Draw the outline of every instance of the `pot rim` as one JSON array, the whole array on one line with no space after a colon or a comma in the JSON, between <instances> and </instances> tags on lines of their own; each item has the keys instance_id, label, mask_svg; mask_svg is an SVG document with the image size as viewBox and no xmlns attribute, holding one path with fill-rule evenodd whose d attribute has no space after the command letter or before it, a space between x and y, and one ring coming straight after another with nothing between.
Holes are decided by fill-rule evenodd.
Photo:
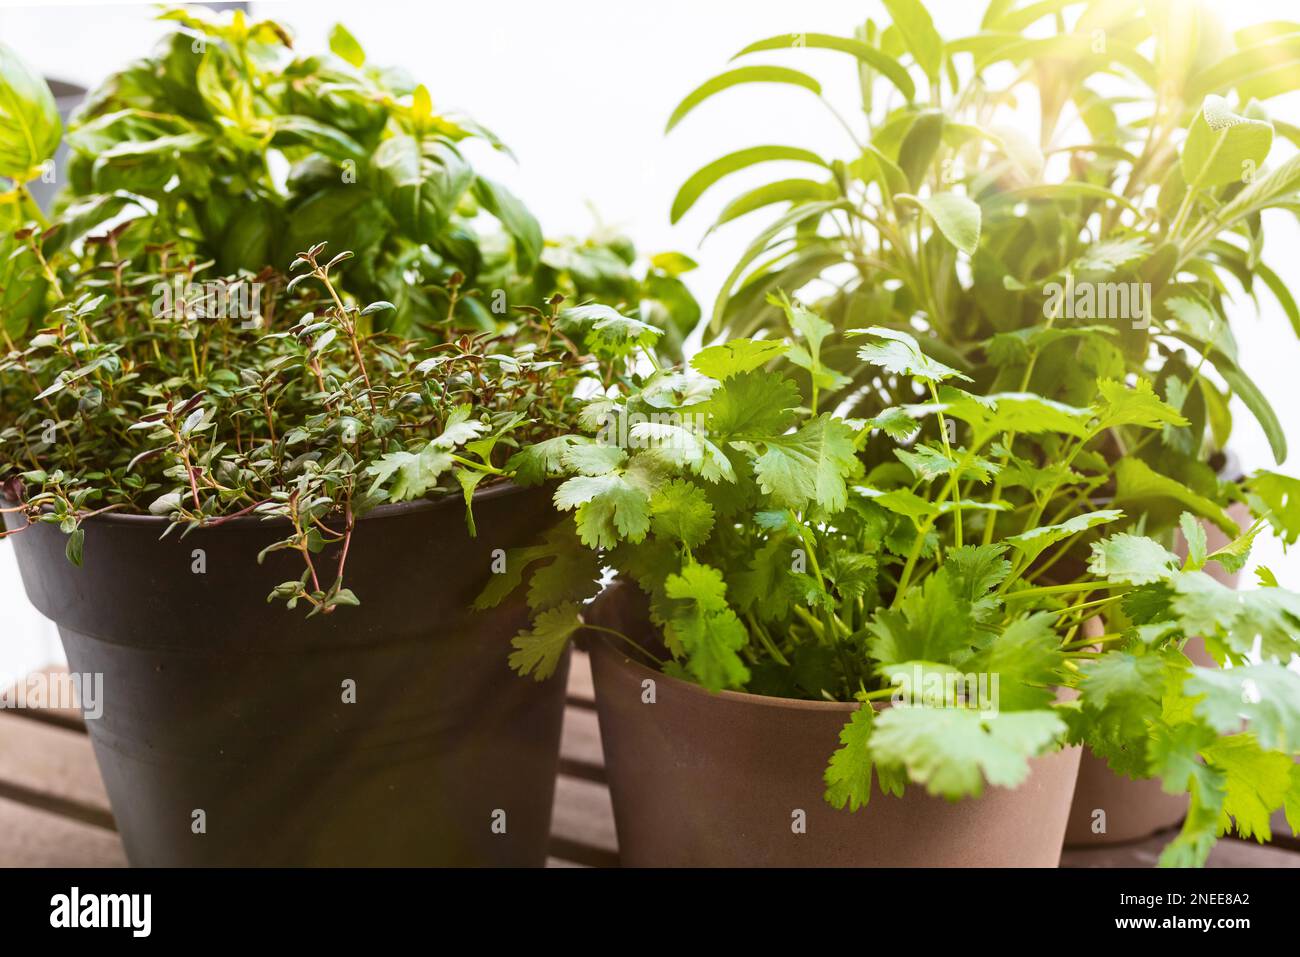
<instances>
[{"instance_id":1,"label":"pot rim","mask_svg":"<svg viewBox=\"0 0 1300 957\"><path fill-rule=\"evenodd\" d=\"M660 671L656 671L616 649L600 635L595 635L596 640L590 642L590 653L608 655L615 659L622 659L622 665L656 681L667 681L672 687L684 690L691 694L715 700L728 700L736 703L783 709L841 713L847 715L859 709L859 703L790 698L727 690L712 692L695 683L685 681ZM878 703L872 701L873 707Z\"/></svg>"},{"instance_id":2,"label":"pot rim","mask_svg":"<svg viewBox=\"0 0 1300 957\"><path fill-rule=\"evenodd\" d=\"M463 496L448 489L445 494L435 499L425 497L415 500L379 505L357 518L358 523L371 520L401 518L416 513L447 509L454 503L464 503ZM165 516L127 512L106 512L83 520L83 525L116 525L163 528L174 524ZM196 531L208 531L224 528L273 526L277 524L288 524L288 520L280 516L265 516L249 514L233 518L212 517L213 524L199 526ZM509 479L475 490L471 502L478 502L508 495L518 494L539 486L524 486ZM0 494L0 502L12 505L22 504Z\"/></svg>"}]
</instances>

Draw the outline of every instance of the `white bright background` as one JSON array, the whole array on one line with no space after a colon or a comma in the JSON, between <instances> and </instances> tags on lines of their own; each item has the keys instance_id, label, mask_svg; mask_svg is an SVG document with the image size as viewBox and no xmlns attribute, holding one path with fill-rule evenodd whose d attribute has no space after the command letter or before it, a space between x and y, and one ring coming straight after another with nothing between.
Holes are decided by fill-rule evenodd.
<instances>
[{"instance_id":1,"label":"white bright background","mask_svg":"<svg viewBox=\"0 0 1300 957\"><path fill-rule=\"evenodd\" d=\"M644 252L681 248L703 264L687 277L705 309L756 226L744 220L698 244L724 203L742 190L740 181L711 192L674 228L667 218L677 186L698 166L736 148L767 143L794 143L845 157L847 139L831 118L802 91L771 86L728 91L692 114L666 138L663 123L682 95L727 66L728 58L752 40L793 31L846 33L868 16L885 19L878 1L827 0L656 0L651 4L612 0L476 0L455 3L315 0L311 2L255 2L252 13L286 22L302 50L324 50L330 25L341 20L359 39L372 62L401 65L430 88L437 108L463 110L499 134L518 154L518 167L496 154L473 157L518 191L540 219L547 235L586 234L599 218L626 231ZM121 65L148 52L167 26L153 21L154 7L141 4L17 4L0 0L0 38L48 75L92 87ZM1300 460L1300 344L1278 305L1264 292L1258 318L1253 303L1241 296L1233 314L1245 368L1272 399L1287 429L1294 460ZM25 603L10 547L0 542L0 685L60 657L54 630ZM784 62L817 75L830 97L853 111L855 78L852 61L838 53L790 51L753 62ZM1269 261L1288 284L1300 277L1300 228L1284 214L1269 224ZM1296 0L1220 0L1219 11L1230 28L1296 16ZM941 32L950 37L974 31L985 4L976 0L930 0L928 5ZM1247 469L1273 466L1267 443L1248 413L1238 407L1232 445ZM1300 589L1300 560L1260 537L1254 562L1267 564L1285 585ZM1272 114L1300 124L1300 93L1268 102ZM773 174L772 168L753 171L756 183Z\"/></svg>"}]
</instances>

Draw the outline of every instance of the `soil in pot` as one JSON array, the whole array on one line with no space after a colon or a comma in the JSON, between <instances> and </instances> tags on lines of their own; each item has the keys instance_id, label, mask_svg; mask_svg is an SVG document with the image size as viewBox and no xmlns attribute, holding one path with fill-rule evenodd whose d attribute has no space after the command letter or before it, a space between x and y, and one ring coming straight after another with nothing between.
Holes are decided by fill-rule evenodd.
<instances>
[{"instance_id":1,"label":"soil in pot","mask_svg":"<svg viewBox=\"0 0 1300 957\"><path fill-rule=\"evenodd\" d=\"M714 693L647 668L595 636L589 641L598 710L622 863L627 866L1057 866L1079 759L1079 749L1068 749L1033 761L1031 777L1015 791L989 787L980 799L949 802L910 786L902 799L874 793L869 805L856 812L836 810L823 800L823 772L854 704L775 698L732 692ZM605 592L586 616L590 622L616 629L644 643L654 643L641 594L632 586L618 583Z\"/></svg>"},{"instance_id":2,"label":"soil in pot","mask_svg":"<svg viewBox=\"0 0 1300 957\"><path fill-rule=\"evenodd\" d=\"M523 604L505 605L489 614L466 611L491 572L494 550L525 545L553 519L546 490L499 485L475 495L476 538L468 535L460 498L380 507L358 522L347 561L347 581L362 605L313 618L266 599L275 584L299 576L298 556L278 551L258 565L257 554L285 532L251 517L159 541L166 522L150 517L106 515L87 521L83 568L64 558L66 538L53 526L39 525L12 537L29 599L58 624L72 672L103 674L103 714L87 724L128 857L134 865L543 865L546 856L568 660L550 682L521 681L507 666L510 639L530 620Z\"/></svg>"}]
</instances>

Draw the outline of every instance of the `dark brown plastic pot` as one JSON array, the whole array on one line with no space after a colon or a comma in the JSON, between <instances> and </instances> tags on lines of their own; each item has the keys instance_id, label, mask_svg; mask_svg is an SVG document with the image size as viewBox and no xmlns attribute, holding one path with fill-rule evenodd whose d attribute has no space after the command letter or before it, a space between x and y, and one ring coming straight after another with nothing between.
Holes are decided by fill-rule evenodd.
<instances>
[{"instance_id":1,"label":"dark brown plastic pot","mask_svg":"<svg viewBox=\"0 0 1300 957\"><path fill-rule=\"evenodd\" d=\"M732 692L713 693L645 667L597 636L589 639L600 727L616 822L621 864L628 866L833 866L1057 866L1079 759L1077 747L1033 760L1030 778L1016 790L989 788L980 799L949 802L910 786L902 799L874 793L868 806L856 812L831 808L824 800L823 773L854 704L775 698ZM653 643L640 595L630 585L614 584L588 613L588 620ZM655 703L645 703L646 682L653 682ZM795 832L802 811L804 833Z\"/></svg>"},{"instance_id":2,"label":"dark brown plastic pot","mask_svg":"<svg viewBox=\"0 0 1300 957\"><path fill-rule=\"evenodd\" d=\"M1186 794L1171 795L1164 792L1158 779L1130 779L1112 771L1105 761L1085 749L1080 764L1078 781L1065 838L1066 846L1079 847L1124 843L1144 839L1158 832L1177 826L1186 815L1189 800ZM1215 667L1216 663L1206 650L1202 639L1192 638L1183 650L1195 664L1204 667ZM1229 538L1214 524L1202 520L1207 534L1208 552L1228 544ZM1232 589L1237 587L1239 574L1227 574L1217 563L1206 567L1205 572ZM1238 503L1228 507L1227 512L1244 529L1250 525L1249 508ZM1181 558L1186 556L1186 544L1179 532L1175 549Z\"/></svg>"},{"instance_id":3,"label":"dark brown plastic pot","mask_svg":"<svg viewBox=\"0 0 1300 957\"><path fill-rule=\"evenodd\" d=\"M520 603L478 615L466 610L491 573L492 550L526 544L553 519L546 490L501 485L482 490L473 500L479 535L469 537L460 498L380 507L358 521L347 563L347 581L362 605L313 618L266 600L273 586L301 572L296 554L276 552L258 566L258 551L284 536L286 525L249 518L159 541L163 519L109 514L87 521L83 568L64 558L66 537L54 527L40 524L12 537L28 596L39 610L57 623L72 672L103 673L103 715L87 725L128 856L134 865L543 865L546 856L568 660L552 681L522 681L507 668L508 643L529 618ZM346 682L355 683L355 704L343 701ZM202 811L206 833L194 834L197 811ZM200 549L206 572L195 573Z\"/></svg>"}]
</instances>

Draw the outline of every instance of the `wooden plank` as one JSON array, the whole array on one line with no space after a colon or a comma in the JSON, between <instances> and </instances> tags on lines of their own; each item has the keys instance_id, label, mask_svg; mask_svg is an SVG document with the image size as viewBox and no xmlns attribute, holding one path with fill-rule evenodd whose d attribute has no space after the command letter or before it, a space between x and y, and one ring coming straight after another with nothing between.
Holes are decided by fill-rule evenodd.
<instances>
[{"instance_id":1,"label":"wooden plank","mask_svg":"<svg viewBox=\"0 0 1300 957\"><path fill-rule=\"evenodd\" d=\"M612 806L608 789L601 784L561 774L557 780L555 801L551 830L551 855L568 861L591 866L617 866L617 843Z\"/></svg>"},{"instance_id":2,"label":"wooden plank","mask_svg":"<svg viewBox=\"0 0 1300 957\"><path fill-rule=\"evenodd\" d=\"M0 712L0 796L107 829L114 827L110 806L87 735L56 726L25 720L13 712Z\"/></svg>"},{"instance_id":3,"label":"wooden plank","mask_svg":"<svg viewBox=\"0 0 1300 957\"><path fill-rule=\"evenodd\" d=\"M547 866L617 866L616 839L614 834L612 806L606 785L601 742L597 714L589 707L575 706L571 700L565 714L561 742L560 775L557 780L552 826L551 858ZM573 673L578 672L579 663L576 656L571 674L570 695L574 693ZM583 666L587 665L586 654L581 656ZM589 683L589 666L584 668Z\"/></svg>"},{"instance_id":4,"label":"wooden plank","mask_svg":"<svg viewBox=\"0 0 1300 957\"><path fill-rule=\"evenodd\" d=\"M127 867L126 856L116 833L49 812L0 798L0 867Z\"/></svg>"},{"instance_id":5,"label":"wooden plank","mask_svg":"<svg viewBox=\"0 0 1300 957\"><path fill-rule=\"evenodd\" d=\"M572 654L567 692L568 705L594 710L594 689L589 656L586 652L575 649Z\"/></svg>"},{"instance_id":6,"label":"wooden plank","mask_svg":"<svg viewBox=\"0 0 1300 957\"><path fill-rule=\"evenodd\" d=\"M1062 856L1061 867L1117 867L1148 868L1156 866L1160 853L1177 832L1168 830L1143 841L1112 846L1066 850ZM1300 868L1300 854L1291 851L1247 841L1224 838L1219 841L1211 851L1206 866L1210 868Z\"/></svg>"},{"instance_id":7,"label":"wooden plank","mask_svg":"<svg viewBox=\"0 0 1300 957\"><path fill-rule=\"evenodd\" d=\"M570 706L566 710L561 741L560 773L601 783L605 781L604 761L597 715L593 710Z\"/></svg>"}]
</instances>

